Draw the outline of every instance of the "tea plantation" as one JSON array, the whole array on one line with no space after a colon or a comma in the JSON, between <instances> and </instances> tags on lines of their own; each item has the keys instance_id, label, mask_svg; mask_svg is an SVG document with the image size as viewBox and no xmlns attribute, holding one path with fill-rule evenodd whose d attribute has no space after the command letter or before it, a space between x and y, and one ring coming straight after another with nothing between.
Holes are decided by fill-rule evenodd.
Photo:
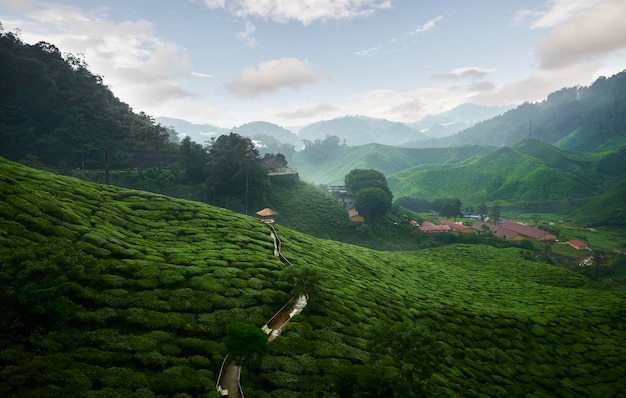
<instances>
[{"instance_id":1,"label":"tea plantation","mask_svg":"<svg viewBox=\"0 0 626 398\"><path fill-rule=\"evenodd\" d=\"M292 286L284 265L273 256L273 241L268 227L256 219L199 203L103 185L97 185L36 170L0 159L0 395L9 397L216 396L215 383L226 349L223 340L229 325L242 322L260 326L291 297ZM277 225L284 256L296 267L312 267L317 275L308 305L270 346L260 366L243 371L241 383L247 397L336 397L361 396L363 374L376 374L383 396L415 396L417 389L401 390L409 370L413 381L424 382L433 397L512 396L614 397L626 395L626 293L596 288L580 275L564 269L522 259L519 249L500 249L479 245L455 245L413 252L383 252L311 237ZM405 351L422 355L431 370L415 365L419 360L385 348L386 332L399 333L398 326L420 332L406 342Z\"/></svg>"}]
</instances>

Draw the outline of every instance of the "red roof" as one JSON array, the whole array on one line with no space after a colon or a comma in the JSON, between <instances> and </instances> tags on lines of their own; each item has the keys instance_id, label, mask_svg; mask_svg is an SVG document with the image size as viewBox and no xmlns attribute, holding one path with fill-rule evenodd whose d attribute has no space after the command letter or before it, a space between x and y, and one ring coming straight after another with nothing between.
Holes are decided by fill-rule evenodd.
<instances>
[{"instance_id":1,"label":"red roof","mask_svg":"<svg viewBox=\"0 0 626 398\"><path fill-rule=\"evenodd\" d=\"M518 234L535 239L539 239L549 233L543 230L522 224L517 223L509 221L507 221L497 225L500 227L517 233Z\"/></svg>"},{"instance_id":2,"label":"red roof","mask_svg":"<svg viewBox=\"0 0 626 398\"><path fill-rule=\"evenodd\" d=\"M587 244L581 241L577 240L570 240L569 239L568 244L576 248L584 249L587 248Z\"/></svg>"},{"instance_id":3,"label":"red roof","mask_svg":"<svg viewBox=\"0 0 626 398\"><path fill-rule=\"evenodd\" d=\"M464 225L460 223L449 221L446 220L441 222L441 225L447 225L452 229L462 231L467 229L471 227Z\"/></svg>"},{"instance_id":4,"label":"red roof","mask_svg":"<svg viewBox=\"0 0 626 398\"><path fill-rule=\"evenodd\" d=\"M448 232L451 228L447 225L437 225L427 221L425 221L419 226L419 230L422 232Z\"/></svg>"}]
</instances>

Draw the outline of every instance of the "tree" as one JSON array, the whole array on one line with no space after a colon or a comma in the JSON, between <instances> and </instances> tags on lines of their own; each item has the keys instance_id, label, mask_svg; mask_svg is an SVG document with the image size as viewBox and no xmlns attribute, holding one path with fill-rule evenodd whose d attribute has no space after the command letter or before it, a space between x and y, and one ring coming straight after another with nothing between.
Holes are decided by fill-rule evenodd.
<instances>
[{"instance_id":1,"label":"tree","mask_svg":"<svg viewBox=\"0 0 626 398\"><path fill-rule=\"evenodd\" d=\"M267 175L267 169L261 165L258 152L249 138L245 138L235 133L227 135L223 135L212 141L209 148L209 171L207 183L211 191L209 199L213 204L227 207L237 211L245 210L249 201L260 200L268 184Z\"/></svg>"},{"instance_id":2,"label":"tree","mask_svg":"<svg viewBox=\"0 0 626 398\"><path fill-rule=\"evenodd\" d=\"M207 150L199 144L191 140L189 136L186 136L181 142L179 150L179 159L178 161L180 166L183 170L185 176L191 183L199 183L205 181L205 169L209 160L209 156Z\"/></svg>"},{"instance_id":3,"label":"tree","mask_svg":"<svg viewBox=\"0 0 626 398\"><path fill-rule=\"evenodd\" d=\"M499 223L501 220L500 210L499 205L494 205L491 210L489 214L489 216L491 223L495 225Z\"/></svg>"},{"instance_id":4,"label":"tree","mask_svg":"<svg viewBox=\"0 0 626 398\"><path fill-rule=\"evenodd\" d=\"M245 366L254 368L260 366L262 360L268 351L267 343L268 343L267 335L259 328L250 324L238 322L228 325L227 334L223 341L229 353L234 359L236 364L240 366Z\"/></svg>"},{"instance_id":5,"label":"tree","mask_svg":"<svg viewBox=\"0 0 626 398\"><path fill-rule=\"evenodd\" d=\"M371 187L375 187L383 190L389 197L389 201L392 201L393 196L388 186L385 176L379 171L371 169L353 169L344 178L346 189L353 194L356 195L360 190Z\"/></svg>"},{"instance_id":6,"label":"tree","mask_svg":"<svg viewBox=\"0 0 626 398\"><path fill-rule=\"evenodd\" d=\"M481 221L484 221L487 215L488 210L487 205L483 202L479 205L478 210L478 211L480 218Z\"/></svg>"},{"instance_id":7,"label":"tree","mask_svg":"<svg viewBox=\"0 0 626 398\"><path fill-rule=\"evenodd\" d=\"M376 187L368 187L358 191L355 197L354 204L355 208L359 211L359 213L365 217L366 222L370 223L383 216L391 209L391 200L388 194L383 189Z\"/></svg>"},{"instance_id":8,"label":"tree","mask_svg":"<svg viewBox=\"0 0 626 398\"><path fill-rule=\"evenodd\" d=\"M285 269L281 278L286 280L293 285L290 293L295 297L299 297L303 295L313 295L318 289L318 281L322 278L322 274L319 268L312 266L300 266L294 265Z\"/></svg>"},{"instance_id":9,"label":"tree","mask_svg":"<svg viewBox=\"0 0 626 398\"><path fill-rule=\"evenodd\" d=\"M461 209L462 205L460 199L455 199L452 203L448 202L444 204L440 211L440 215L444 216L447 220L449 218L454 217L456 222L456 220L457 216L462 214Z\"/></svg>"}]
</instances>

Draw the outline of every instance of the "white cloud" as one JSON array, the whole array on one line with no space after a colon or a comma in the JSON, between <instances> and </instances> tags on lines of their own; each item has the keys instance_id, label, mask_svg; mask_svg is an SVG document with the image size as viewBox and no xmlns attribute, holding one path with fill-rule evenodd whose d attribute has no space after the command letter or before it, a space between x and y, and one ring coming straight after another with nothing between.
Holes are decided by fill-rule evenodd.
<instances>
[{"instance_id":1,"label":"white cloud","mask_svg":"<svg viewBox=\"0 0 626 398\"><path fill-rule=\"evenodd\" d=\"M464 68L460 68L454 69L449 72L441 74L434 74L430 77L434 80L448 80L471 79L482 79L493 71L493 69L485 69L477 67L468 67Z\"/></svg>"},{"instance_id":2,"label":"white cloud","mask_svg":"<svg viewBox=\"0 0 626 398\"><path fill-rule=\"evenodd\" d=\"M77 7L33 1L29 3L28 17L21 21L20 26L23 30L22 39L27 42L47 41L54 44L64 53L83 54L91 72L102 76L105 84L109 85L121 100L146 111L151 107L179 99L197 97L198 95L183 88L180 81L190 76L190 61L185 49L172 42L164 41L159 37L153 24L142 20L116 23L106 20L106 7L87 11Z\"/></svg>"},{"instance_id":3,"label":"white cloud","mask_svg":"<svg viewBox=\"0 0 626 398\"><path fill-rule=\"evenodd\" d=\"M595 73L600 65L587 63L585 64L576 64L557 70L536 70L528 77L524 79L504 84L494 89L480 92L472 96L469 102L473 102L488 105L498 105L519 104L523 102L536 102L545 99L547 95L562 88L591 84L594 79Z\"/></svg>"},{"instance_id":4,"label":"white cloud","mask_svg":"<svg viewBox=\"0 0 626 398\"><path fill-rule=\"evenodd\" d=\"M318 21L339 20L347 20L371 15L377 11L391 8L392 0L227 0L205 0L204 4L210 9L225 8L235 15L242 17L256 17L280 22L297 21L305 25Z\"/></svg>"},{"instance_id":5,"label":"white cloud","mask_svg":"<svg viewBox=\"0 0 626 398\"><path fill-rule=\"evenodd\" d=\"M251 67L244 69L238 79L226 85L227 91L233 95L241 97L255 97L270 93L276 92L284 88L298 89L304 85L314 83L320 80L323 76L322 74L313 70L307 61L303 62L294 58L284 58L276 60L262 62L257 69Z\"/></svg>"},{"instance_id":6,"label":"white cloud","mask_svg":"<svg viewBox=\"0 0 626 398\"><path fill-rule=\"evenodd\" d=\"M584 62L626 47L626 24L623 19L626 14L626 0L600 1L591 7L580 12L566 22L556 27L537 47L537 54L542 68L550 69L565 67L577 62Z\"/></svg>"},{"instance_id":7,"label":"white cloud","mask_svg":"<svg viewBox=\"0 0 626 398\"><path fill-rule=\"evenodd\" d=\"M256 39L250 36L253 34L256 29L255 25L250 22L251 21L246 20L245 23L245 28L243 32L239 32L237 35L238 40L247 41L246 45L249 47L253 47L256 46Z\"/></svg>"},{"instance_id":8,"label":"white cloud","mask_svg":"<svg viewBox=\"0 0 626 398\"><path fill-rule=\"evenodd\" d=\"M428 21L424 24L417 27L416 28L414 32L411 33L416 34L417 34L425 32L430 30L434 28L439 21L443 19L443 16L439 16L435 18Z\"/></svg>"},{"instance_id":9,"label":"white cloud","mask_svg":"<svg viewBox=\"0 0 626 398\"><path fill-rule=\"evenodd\" d=\"M515 25L524 24L528 24L533 28L550 28L555 26L570 19L581 11L589 8L602 0L550 0L542 7L534 9L523 9L518 11L512 22Z\"/></svg>"},{"instance_id":10,"label":"white cloud","mask_svg":"<svg viewBox=\"0 0 626 398\"><path fill-rule=\"evenodd\" d=\"M377 47L368 48L370 49L361 50L355 53L355 54L363 56L370 56L375 54L382 48L379 46L375 46Z\"/></svg>"},{"instance_id":11,"label":"white cloud","mask_svg":"<svg viewBox=\"0 0 626 398\"><path fill-rule=\"evenodd\" d=\"M308 119L313 118L315 119L326 118L329 113L334 113L340 110L339 108L328 103L323 103L314 105L299 107L295 109L292 109L277 113L278 116L285 119Z\"/></svg>"}]
</instances>

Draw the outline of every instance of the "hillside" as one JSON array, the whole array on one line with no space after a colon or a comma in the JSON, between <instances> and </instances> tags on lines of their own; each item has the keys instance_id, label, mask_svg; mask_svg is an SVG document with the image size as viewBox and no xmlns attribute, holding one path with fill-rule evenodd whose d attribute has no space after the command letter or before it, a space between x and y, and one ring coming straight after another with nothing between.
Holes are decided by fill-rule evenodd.
<instances>
[{"instance_id":1,"label":"hillside","mask_svg":"<svg viewBox=\"0 0 626 398\"><path fill-rule=\"evenodd\" d=\"M439 139L429 139L414 144L420 147L442 147L466 145L484 145L511 146L524 139L529 137L553 144L560 149L583 152L606 151L626 146L626 70L608 78L600 77L591 86L564 88L549 95L544 101L536 103L525 103L499 116L478 123L474 126L453 135Z\"/></svg>"},{"instance_id":2,"label":"hillside","mask_svg":"<svg viewBox=\"0 0 626 398\"><path fill-rule=\"evenodd\" d=\"M422 164L431 164L448 165L457 163L476 156L481 156L495 149L490 147L469 146L461 148L442 148L426 149L404 148L378 144L370 144L359 146L353 146L339 145L322 151L321 155L313 156L308 150L300 151L294 154L292 163L298 170L302 179L316 184L343 185L345 176L351 169L375 169L387 175L401 171Z\"/></svg>"},{"instance_id":3,"label":"hillside","mask_svg":"<svg viewBox=\"0 0 626 398\"><path fill-rule=\"evenodd\" d=\"M224 354L226 329L236 321L260 326L289 299L292 286L285 277L284 265L273 256L273 243L268 227L256 219L203 204L61 177L0 159L0 282L3 286L0 315L0 394L4 396L211 396ZM400 385L398 361L402 354L390 351L372 357L377 341L402 326L421 331L419 337L407 340L403 348L436 359L431 383L441 396L619 396L626 387L622 376L626 371L626 295L616 291L595 289L581 276L560 268L521 259L519 249L498 249L477 245L452 245L441 249L412 252L380 252L311 237L277 225L283 252L296 269L311 268L320 276L311 289L309 305L269 347L269 352L258 369L245 369L241 380L245 394L256 397L339 396L339 391L351 385L357 392L364 374L390 394ZM417 341L428 344L430 354L418 350ZM404 366L417 359L406 356Z\"/></svg>"},{"instance_id":4,"label":"hillside","mask_svg":"<svg viewBox=\"0 0 626 398\"><path fill-rule=\"evenodd\" d=\"M593 206L583 212L588 213L599 210L591 202L587 205L587 200L600 194L615 195L614 191L624 179L624 164L626 160L622 151L615 151L593 154L562 151L555 147L536 140L525 140L513 147L505 147L468 162L452 167L430 166L405 170L389 176L388 180L395 197L410 197L429 200L445 197L459 197L466 203L477 204L483 202L503 201L512 204L529 204L529 211L539 211L550 208L554 212L581 211L581 206ZM623 204L621 200L612 202L608 208L603 209L602 214L623 212ZM608 218L595 219L595 223L604 223L615 224L615 218L611 222Z\"/></svg>"}]
</instances>

